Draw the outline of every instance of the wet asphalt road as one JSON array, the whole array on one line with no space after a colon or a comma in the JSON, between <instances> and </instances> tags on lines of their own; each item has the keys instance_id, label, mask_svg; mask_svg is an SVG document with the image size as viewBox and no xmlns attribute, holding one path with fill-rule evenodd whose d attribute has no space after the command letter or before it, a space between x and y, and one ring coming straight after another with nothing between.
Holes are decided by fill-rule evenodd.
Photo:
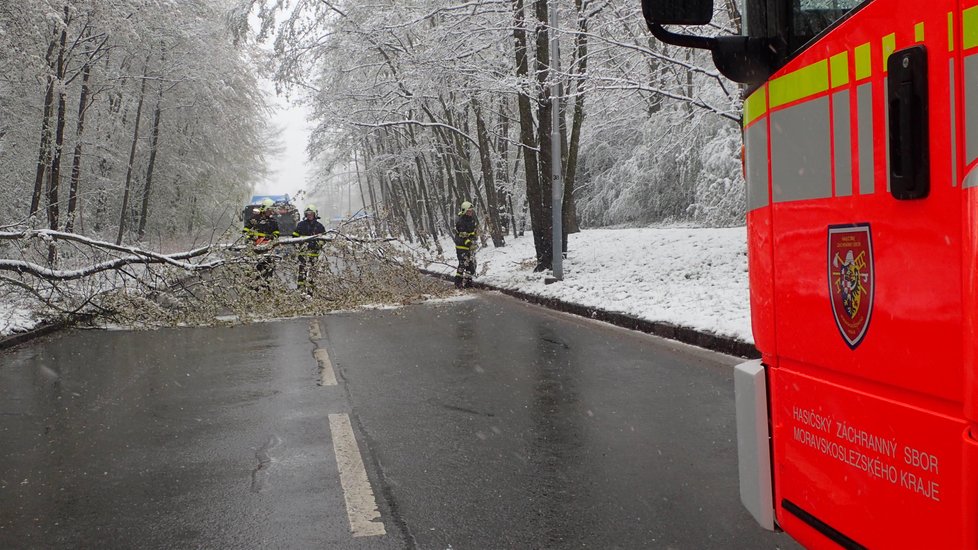
<instances>
[{"instance_id":1,"label":"wet asphalt road","mask_svg":"<svg viewBox=\"0 0 978 550\"><path fill-rule=\"evenodd\" d=\"M133 332L71 331L0 354L0 548L38 547L205 548L422 548L426 549L551 548L793 548L787 536L761 531L738 502L731 368L736 359L531 306L500 295L476 293L470 299L234 327ZM350 491L340 473L348 461L337 457L329 415L349 415L377 511L385 535L351 533ZM326 350L338 385L322 385L316 349Z\"/></svg>"}]
</instances>

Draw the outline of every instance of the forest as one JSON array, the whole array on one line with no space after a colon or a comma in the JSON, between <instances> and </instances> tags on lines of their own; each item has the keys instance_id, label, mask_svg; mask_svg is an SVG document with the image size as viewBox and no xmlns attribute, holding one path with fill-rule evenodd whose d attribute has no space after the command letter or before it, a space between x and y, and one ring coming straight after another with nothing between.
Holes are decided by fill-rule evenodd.
<instances>
[{"instance_id":1,"label":"forest","mask_svg":"<svg viewBox=\"0 0 978 550\"><path fill-rule=\"evenodd\" d=\"M306 184L307 197L358 193L372 238L398 240L440 249L439 239L450 234L461 201L475 203L487 243L504 247L507 238L533 235L538 270L551 266L552 174L560 173L564 232L573 233L583 228L662 225L735 226L744 223L745 196L741 163L741 89L718 74L706 52L665 46L647 32L639 0L384 0L369 2L326 0L21 0L0 3L0 200L9 214L0 226L0 271L76 278L78 265L104 259L78 249L92 247L122 255L135 250L177 251L239 239L240 209L257 183L268 179L268 161L281 146L270 103L272 93L309 108L313 130L307 149L312 176ZM691 30L706 35L738 34L740 21L735 0L719 0L712 25ZM186 268L185 257L169 261L140 252L139 260ZM559 140L560 159L552 158L552 139ZM109 270L134 261L100 263Z\"/></svg>"},{"instance_id":2,"label":"forest","mask_svg":"<svg viewBox=\"0 0 978 550\"><path fill-rule=\"evenodd\" d=\"M743 223L744 196L740 166L739 89L716 73L703 52L673 48L654 41L645 28L638 0L568 0L557 2L559 62L551 68L547 0L336 2L325 0L24 0L0 5L0 176L0 198L14 215L7 221L99 236L121 244L230 225L254 183L265 177L266 160L277 145L260 79L273 79L279 92L312 108L315 130L308 150L315 168L310 190L329 187L334 173L356 171L362 202L390 234L425 241L449 228L458 202L470 198L484 215L494 244L533 227L540 234L549 209L551 109L558 109L567 228L668 223L731 225ZM717 8L716 25L697 32L734 34L739 18L730 0Z\"/></svg>"},{"instance_id":3,"label":"forest","mask_svg":"<svg viewBox=\"0 0 978 550\"><path fill-rule=\"evenodd\" d=\"M384 3L250 0L239 7L239 36L256 29L256 40L273 40L277 84L313 110L316 127L308 150L316 165L315 185L327 189L345 174L355 172L362 203L380 224L380 232L426 243L452 227L457 204L471 199L483 215L492 244L502 246L506 237L532 230L541 266L550 266L551 135L559 136L564 197L562 207L565 232L584 227L663 224L742 225L745 205L740 154L740 90L713 70L708 54L659 44L647 33L639 1L609 0L486 0L454 2L419 0ZM739 14L733 0L718 4L714 21L727 23L694 31L711 35L739 33ZM252 30L245 14L258 13L261 25ZM557 25L549 25L549 8L557 9ZM551 32L558 51L551 62ZM551 132L554 109L559 128Z\"/></svg>"}]
</instances>

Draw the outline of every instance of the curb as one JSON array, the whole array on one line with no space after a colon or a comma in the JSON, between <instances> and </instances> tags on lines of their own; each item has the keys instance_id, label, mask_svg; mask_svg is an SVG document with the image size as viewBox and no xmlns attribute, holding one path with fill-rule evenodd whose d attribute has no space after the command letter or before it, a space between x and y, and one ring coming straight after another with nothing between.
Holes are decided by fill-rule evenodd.
<instances>
[{"instance_id":1,"label":"curb","mask_svg":"<svg viewBox=\"0 0 978 550\"><path fill-rule=\"evenodd\" d=\"M44 322L32 329L23 332L15 333L5 337L0 337L0 350L5 350L40 337L74 326L81 322L91 319L93 316L89 314L80 314L69 319L56 321Z\"/></svg>"},{"instance_id":2,"label":"curb","mask_svg":"<svg viewBox=\"0 0 978 550\"><path fill-rule=\"evenodd\" d=\"M473 281L473 288L497 291L524 301L559 311L609 323L626 329L635 330L718 352L750 359L760 358L760 354L754 345L734 338L724 337L686 327L664 322L646 320L618 312L611 312L588 306L563 301L559 299L529 294L521 291L492 286L478 281ZM449 281L454 281L454 277L447 274L421 269L423 274Z\"/></svg>"},{"instance_id":3,"label":"curb","mask_svg":"<svg viewBox=\"0 0 978 550\"><path fill-rule=\"evenodd\" d=\"M37 327L23 332L19 332L5 337L0 337L0 350L5 350L29 341L52 333L67 327L70 324L66 322L56 322L52 323L43 323Z\"/></svg>"}]
</instances>

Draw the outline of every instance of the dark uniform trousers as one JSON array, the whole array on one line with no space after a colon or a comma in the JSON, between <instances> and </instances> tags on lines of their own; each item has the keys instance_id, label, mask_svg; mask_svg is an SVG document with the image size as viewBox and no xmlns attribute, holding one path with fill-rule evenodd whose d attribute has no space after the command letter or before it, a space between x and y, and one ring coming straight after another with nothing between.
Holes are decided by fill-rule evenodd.
<instances>
[{"instance_id":1,"label":"dark uniform trousers","mask_svg":"<svg viewBox=\"0 0 978 550\"><path fill-rule=\"evenodd\" d=\"M259 218L252 220L242 231L255 245L265 244L275 239L279 236L279 230L277 221L273 218ZM275 269L275 256L264 252L257 252L261 255L256 264L257 275L256 280L256 290L267 289L269 286L269 281L273 277Z\"/></svg>"},{"instance_id":2,"label":"dark uniform trousers","mask_svg":"<svg viewBox=\"0 0 978 550\"><path fill-rule=\"evenodd\" d=\"M311 286L313 282L312 278L310 277L312 269L319 257L322 246L322 242L316 241L310 241L304 250L300 250L298 254L298 271L297 282L298 286L302 287L307 285ZM299 222L293 235L297 237L319 235L325 233L325 227L319 222L314 220L310 222L307 218Z\"/></svg>"},{"instance_id":3,"label":"dark uniform trousers","mask_svg":"<svg viewBox=\"0 0 978 550\"><path fill-rule=\"evenodd\" d=\"M456 236L455 240L458 265L456 273L455 284L456 288L470 287L476 271L476 264L474 253L477 245L476 241L478 222L474 215L468 216L463 213L456 221Z\"/></svg>"}]
</instances>

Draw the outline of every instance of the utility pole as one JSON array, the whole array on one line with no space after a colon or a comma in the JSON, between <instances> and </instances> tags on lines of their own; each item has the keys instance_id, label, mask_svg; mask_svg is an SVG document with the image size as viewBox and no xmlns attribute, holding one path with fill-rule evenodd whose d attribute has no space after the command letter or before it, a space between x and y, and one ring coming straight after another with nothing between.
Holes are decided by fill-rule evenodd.
<instances>
[{"instance_id":1,"label":"utility pole","mask_svg":"<svg viewBox=\"0 0 978 550\"><path fill-rule=\"evenodd\" d=\"M550 75L551 75L550 93L552 105L551 149L552 161L552 212L553 218L552 249L552 259L553 277L558 281L563 280L563 274L562 261L563 257L562 218L562 203L564 191L563 187L561 154L560 127L559 69L560 63L557 8L557 0L549 0Z\"/></svg>"}]
</instances>

